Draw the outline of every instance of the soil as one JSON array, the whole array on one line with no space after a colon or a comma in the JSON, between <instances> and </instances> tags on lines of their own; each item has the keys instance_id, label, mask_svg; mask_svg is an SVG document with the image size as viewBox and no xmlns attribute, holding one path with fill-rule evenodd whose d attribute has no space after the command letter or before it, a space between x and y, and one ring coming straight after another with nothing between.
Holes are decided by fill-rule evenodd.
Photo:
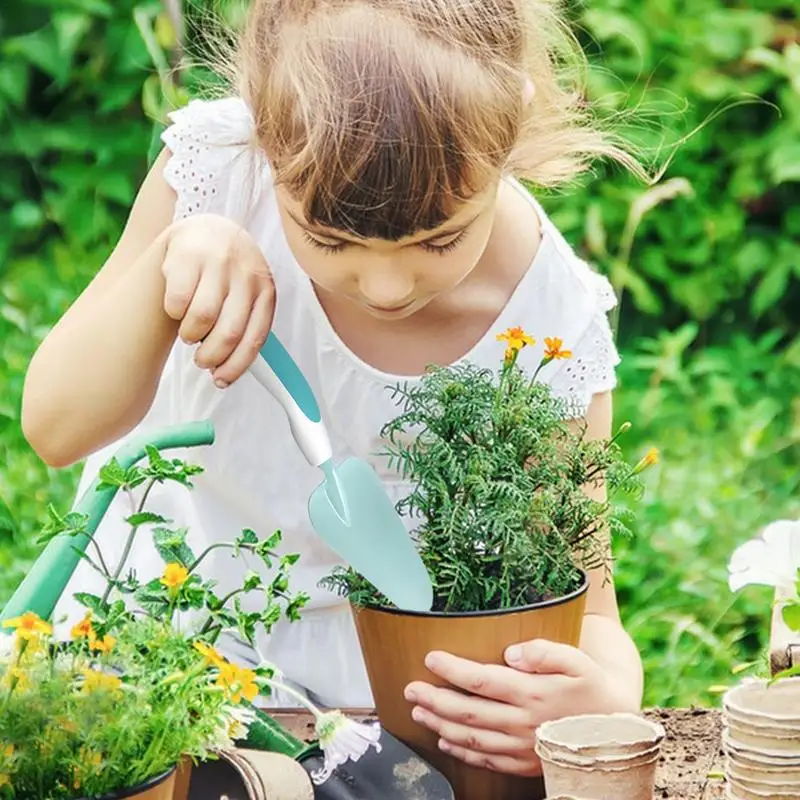
<instances>
[{"instance_id":1,"label":"soil","mask_svg":"<svg viewBox=\"0 0 800 800\"><path fill-rule=\"evenodd\" d=\"M699 709L658 709L647 712L647 716L663 725L667 735L664 743L657 776L654 796L655 800L716 800L724 797L724 783L720 776L722 771L722 755L721 744L722 722L720 713L714 710Z\"/></svg>"},{"instance_id":2,"label":"soil","mask_svg":"<svg viewBox=\"0 0 800 800\"><path fill-rule=\"evenodd\" d=\"M646 712L646 716L665 727L666 735L656 780L654 800L722 800L724 796L724 782L722 778L722 759L721 742L722 722L720 713L716 710L693 708L689 709L654 709ZM313 724L306 714L287 712L278 712L273 715L297 736L307 740L313 738ZM355 711L352 716L357 719L369 719L369 714Z\"/></svg>"}]
</instances>

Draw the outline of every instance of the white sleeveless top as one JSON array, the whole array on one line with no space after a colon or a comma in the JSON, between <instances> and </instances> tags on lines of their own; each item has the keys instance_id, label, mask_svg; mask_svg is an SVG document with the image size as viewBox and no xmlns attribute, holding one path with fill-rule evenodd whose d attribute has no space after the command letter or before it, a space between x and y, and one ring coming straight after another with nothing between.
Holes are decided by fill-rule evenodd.
<instances>
[{"instance_id":1,"label":"white sleeveless top","mask_svg":"<svg viewBox=\"0 0 800 800\"><path fill-rule=\"evenodd\" d=\"M312 530L307 515L307 499L322 477L308 464L294 442L281 406L247 373L227 390L217 390L208 373L193 365L193 348L177 342L166 365L152 408L131 435L170 424L210 418L216 430L215 445L173 453L205 467L192 492L173 485L154 488L147 507L189 529L189 542L196 553L216 541L231 541L245 527L265 537L278 528L283 532L283 551L302 554L292 573L292 589L308 591L312 599L299 622L281 624L259 642L260 655L276 664L286 678L325 705L370 707L372 700L347 603L316 585L340 560ZM173 114L162 139L172 153L164 175L177 194L176 219L199 213L215 213L237 219L259 243L272 270L278 296L273 329L298 364L316 394L337 461L352 455L367 460L379 473L393 501L399 500L409 489L385 464L379 430L398 411L386 387L408 378L385 374L363 362L338 338L319 303L308 279L293 257L284 237L266 156L254 144L252 116L241 98L195 100ZM559 336L574 358L550 363L541 373L541 379L585 410L594 394L613 389L618 358L606 314L616 302L609 282L581 262L524 187L514 182L541 217L543 239L536 257L494 325L464 358L495 370L503 353L495 334L518 324L538 341L521 352L521 362L533 370L541 358L544 336ZM261 569L256 560L233 559L228 550L219 548L205 560L202 575L218 579L220 595L240 585L246 568ZM117 496L96 536L109 563L119 559L127 530L122 518L130 513L127 497ZM99 592L102 579L82 561L56 610L56 616L69 615L58 627L65 631L82 613L71 594L78 591ZM160 575L163 566L145 530L136 541L130 563L144 582ZM112 456L124 439L90 456L78 491L82 493L100 466ZM258 660L250 648L230 636L220 647L237 660ZM288 702L278 694L271 706Z\"/></svg>"}]
</instances>

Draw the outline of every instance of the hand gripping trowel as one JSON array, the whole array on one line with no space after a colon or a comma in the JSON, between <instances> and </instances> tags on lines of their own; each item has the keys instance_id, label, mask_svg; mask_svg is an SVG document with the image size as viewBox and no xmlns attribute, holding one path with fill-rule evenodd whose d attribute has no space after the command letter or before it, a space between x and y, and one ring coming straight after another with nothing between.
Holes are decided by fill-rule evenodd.
<instances>
[{"instance_id":1,"label":"hand gripping trowel","mask_svg":"<svg viewBox=\"0 0 800 800\"><path fill-rule=\"evenodd\" d=\"M360 458L349 458L338 464L334 462L330 440L314 395L300 369L274 334L270 333L258 357L250 368L250 372L278 401L286 413L295 440L308 462L323 471L324 479L311 495L308 504L309 518L316 533L348 564L400 609L411 611L429 611L434 600L430 577L403 523L374 470Z\"/></svg>"}]
</instances>

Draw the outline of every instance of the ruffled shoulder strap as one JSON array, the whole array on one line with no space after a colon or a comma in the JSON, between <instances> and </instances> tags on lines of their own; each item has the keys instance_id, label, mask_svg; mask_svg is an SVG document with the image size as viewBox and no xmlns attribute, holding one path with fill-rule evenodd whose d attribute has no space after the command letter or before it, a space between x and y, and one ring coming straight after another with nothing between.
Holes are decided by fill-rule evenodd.
<instances>
[{"instance_id":1,"label":"ruffled shoulder strap","mask_svg":"<svg viewBox=\"0 0 800 800\"><path fill-rule=\"evenodd\" d=\"M615 342L608 315L617 304L617 298L610 282L606 277L598 273L573 253L569 262L570 270L581 290L571 292L571 299L580 309L580 314L573 317L573 338L564 346L572 351L572 358L554 362L549 367L555 367L549 381L555 393L569 399L578 413L584 414L588 408L594 395L613 390L617 384L616 369L621 360Z\"/></svg>"},{"instance_id":2,"label":"ruffled shoulder strap","mask_svg":"<svg viewBox=\"0 0 800 800\"><path fill-rule=\"evenodd\" d=\"M265 155L255 140L253 116L245 102L237 96L213 100L195 99L169 115L170 124L160 137L171 153L164 171L164 177L177 194L175 220L195 214L214 213L229 217L243 225L247 222L270 176L269 166Z\"/></svg>"}]
</instances>

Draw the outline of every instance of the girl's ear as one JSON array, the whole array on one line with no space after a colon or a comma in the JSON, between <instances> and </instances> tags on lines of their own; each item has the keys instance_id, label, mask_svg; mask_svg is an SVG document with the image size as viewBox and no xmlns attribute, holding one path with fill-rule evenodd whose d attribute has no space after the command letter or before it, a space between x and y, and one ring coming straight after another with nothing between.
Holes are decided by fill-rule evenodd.
<instances>
[{"instance_id":1,"label":"girl's ear","mask_svg":"<svg viewBox=\"0 0 800 800\"><path fill-rule=\"evenodd\" d=\"M536 93L535 86L531 78L526 76L525 82L523 88L523 92L522 99L525 106L529 105L533 99Z\"/></svg>"}]
</instances>

